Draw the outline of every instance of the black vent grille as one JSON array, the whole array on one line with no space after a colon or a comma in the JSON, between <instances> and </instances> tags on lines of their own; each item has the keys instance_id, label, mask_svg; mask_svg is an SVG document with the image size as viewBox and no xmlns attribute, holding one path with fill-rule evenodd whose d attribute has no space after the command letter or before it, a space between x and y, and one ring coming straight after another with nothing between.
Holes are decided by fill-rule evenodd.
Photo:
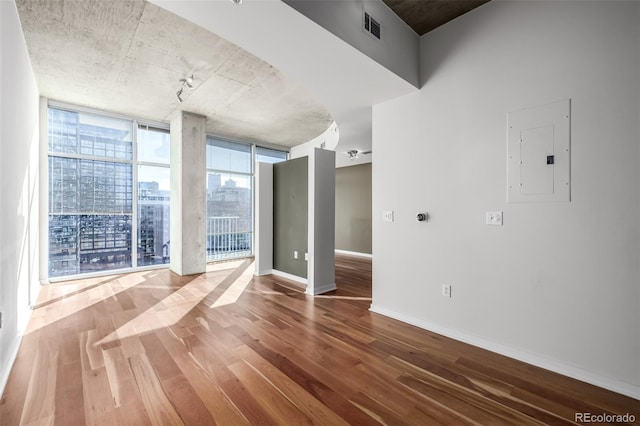
<instances>
[{"instance_id":1,"label":"black vent grille","mask_svg":"<svg viewBox=\"0 0 640 426\"><path fill-rule=\"evenodd\" d=\"M366 12L364 12L363 26L363 30L368 33L372 36L378 39L382 38L381 37L381 28L380 23L373 18Z\"/></svg>"},{"instance_id":2,"label":"black vent grille","mask_svg":"<svg viewBox=\"0 0 640 426\"><path fill-rule=\"evenodd\" d=\"M380 39L381 33L381 29L380 25L375 19L371 18L370 33L377 38Z\"/></svg>"}]
</instances>

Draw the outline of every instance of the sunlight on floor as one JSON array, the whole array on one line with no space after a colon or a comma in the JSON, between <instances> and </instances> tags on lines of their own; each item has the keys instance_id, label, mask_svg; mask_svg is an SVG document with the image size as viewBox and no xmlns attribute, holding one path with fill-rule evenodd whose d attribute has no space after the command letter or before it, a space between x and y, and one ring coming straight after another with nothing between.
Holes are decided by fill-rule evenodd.
<instances>
[{"instance_id":1,"label":"sunlight on floor","mask_svg":"<svg viewBox=\"0 0 640 426\"><path fill-rule=\"evenodd\" d=\"M112 276L88 279L66 285L62 283L52 284L41 291L40 299L33 311L24 335L26 335L56 322L71 315L75 314L119 293L136 286L144 281L144 277L139 274L131 274L123 276Z\"/></svg>"},{"instance_id":2,"label":"sunlight on floor","mask_svg":"<svg viewBox=\"0 0 640 426\"><path fill-rule=\"evenodd\" d=\"M206 273L199 276L166 297L151 307L120 326L114 331L95 343L99 345L116 341L130 337L142 335L160 328L172 326L179 323L181 319L207 298L220 286L226 285L225 280L238 271L242 271L240 275L229 284L222 294L208 308L214 308L234 303L238 300L253 277L253 268L254 262L241 261L231 269L229 263L222 264L217 268L207 268L208 271L228 271L228 275L223 279L212 280Z\"/></svg>"},{"instance_id":3,"label":"sunlight on floor","mask_svg":"<svg viewBox=\"0 0 640 426\"><path fill-rule=\"evenodd\" d=\"M209 308L215 308L235 303L245 290L253 278L254 268L254 262L251 262L242 273L225 291Z\"/></svg>"}]
</instances>

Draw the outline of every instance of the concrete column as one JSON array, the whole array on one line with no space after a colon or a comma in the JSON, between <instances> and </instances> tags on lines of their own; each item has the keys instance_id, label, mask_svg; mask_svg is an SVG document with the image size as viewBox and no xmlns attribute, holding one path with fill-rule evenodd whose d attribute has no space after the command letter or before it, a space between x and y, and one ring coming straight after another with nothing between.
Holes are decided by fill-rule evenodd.
<instances>
[{"instance_id":1,"label":"concrete column","mask_svg":"<svg viewBox=\"0 0 640 426\"><path fill-rule=\"evenodd\" d=\"M206 127L206 117L184 111L171 121L170 129L171 135L171 200L170 223L170 269L180 275L196 274L205 272L206 266L206 139L205 131Z\"/></svg>"}]
</instances>

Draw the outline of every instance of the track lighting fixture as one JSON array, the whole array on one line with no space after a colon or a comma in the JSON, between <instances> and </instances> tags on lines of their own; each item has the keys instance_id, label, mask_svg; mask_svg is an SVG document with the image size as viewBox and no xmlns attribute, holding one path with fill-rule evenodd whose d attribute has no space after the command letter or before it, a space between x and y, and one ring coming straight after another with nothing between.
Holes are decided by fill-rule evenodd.
<instances>
[{"instance_id":1,"label":"track lighting fixture","mask_svg":"<svg viewBox=\"0 0 640 426\"><path fill-rule=\"evenodd\" d=\"M185 85L190 89L194 88L193 87L193 74L185 79L180 79L181 84L182 82L183 88Z\"/></svg>"},{"instance_id":2,"label":"track lighting fixture","mask_svg":"<svg viewBox=\"0 0 640 426\"><path fill-rule=\"evenodd\" d=\"M183 100L182 96L185 86L191 90L192 88L193 90L193 80L194 78L192 74L191 76L178 80L181 84L180 88L179 89L176 94L176 95L180 104L181 102L182 104Z\"/></svg>"},{"instance_id":3,"label":"track lighting fixture","mask_svg":"<svg viewBox=\"0 0 640 426\"><path fill-rule=\"evenodd\" d=\"M235 6L239 6L241 4L243 0L231 0L234 4Z\"/></svg>"}]
</instances>

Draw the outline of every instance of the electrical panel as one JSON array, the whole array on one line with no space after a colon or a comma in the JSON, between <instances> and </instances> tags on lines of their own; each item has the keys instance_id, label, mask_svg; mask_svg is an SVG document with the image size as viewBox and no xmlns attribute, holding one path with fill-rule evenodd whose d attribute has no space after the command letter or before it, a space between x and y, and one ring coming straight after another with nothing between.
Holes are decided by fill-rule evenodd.
<instances>
[{"instance_id":1,"label":"electrical panel","mask_svg":"<svg viewBox=\"0 0 640 426\"><path fill-rule=\"evenodd\" d=\"M570 202L570 99L508 113L507 168L507 203L530 202Z\"/></svg>"}]
</instances>

